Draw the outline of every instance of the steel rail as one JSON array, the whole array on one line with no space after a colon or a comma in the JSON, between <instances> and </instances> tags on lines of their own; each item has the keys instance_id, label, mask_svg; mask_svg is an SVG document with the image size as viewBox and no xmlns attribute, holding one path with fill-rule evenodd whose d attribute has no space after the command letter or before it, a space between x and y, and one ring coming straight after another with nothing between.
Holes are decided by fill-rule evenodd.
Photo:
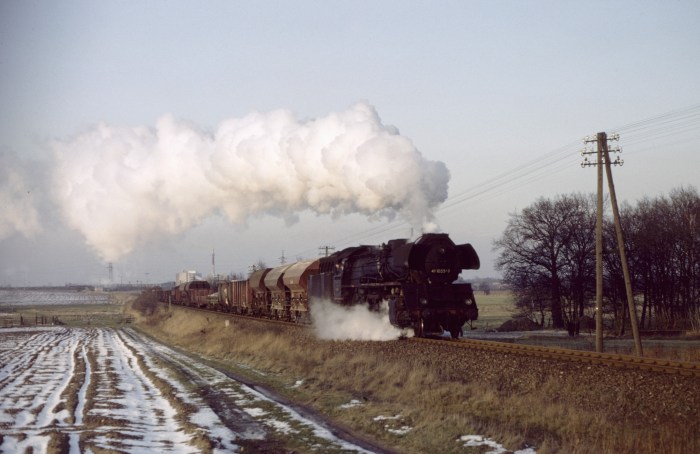
<instances>
[{"instance_id":1,"label":"steel rail","mask_svg":"<svg viewBox=\"0 0 700 454\"><path fill-rule=\"evenodd\" d=\"M442 345L448 345L458 348L471 349L529 356L575 362L603 365L621 368L641 370L700 377L700 363L677 361L658 358L641 357L629 355L602 353L553 347L548 347L469 339L451 340L444 340L421 338L412 338L413 341L428 343L436 343Z\"/></svg>"}]
</instances>

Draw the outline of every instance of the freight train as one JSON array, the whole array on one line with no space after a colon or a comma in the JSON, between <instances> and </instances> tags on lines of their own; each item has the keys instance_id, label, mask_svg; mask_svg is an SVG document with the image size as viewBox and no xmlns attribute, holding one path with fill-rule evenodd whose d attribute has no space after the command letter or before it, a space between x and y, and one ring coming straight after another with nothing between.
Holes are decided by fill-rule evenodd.
<instances>
[{"instance_id":1,"label":"freight train","mask_svg":"<svg viewBox=\"0 0 700 454\"><path fill-rule=\"evenodd\" d=\"M423 234L414 243L404 239L391 240L382 245L350 247L318 260L301 261L276 267L255 270L247 279L223 281L211 285L206 281L189 282L169 291L159 290L159 301L208 308L227 312L306 323L311 322L310 303L316 300L347 306L362 305L377 312L387 303L390 322L398 328L412 328L417 338L449 331L453 339L460 336L463 325L478 319L478 309L470 283L456 282L461 271L479 269L480 263L477 253L470 244L456 245L446 233Z\"/></svg>"}]
</instances>

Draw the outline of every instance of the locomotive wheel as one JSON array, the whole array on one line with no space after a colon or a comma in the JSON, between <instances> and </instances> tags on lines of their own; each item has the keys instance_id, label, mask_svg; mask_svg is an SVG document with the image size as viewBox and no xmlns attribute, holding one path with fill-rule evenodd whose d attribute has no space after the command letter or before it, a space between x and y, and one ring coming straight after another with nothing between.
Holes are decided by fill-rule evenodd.
<instances>
[{"instance_id":1,"label":"locomotive wheel","mask_svg":"<svg viewBox=\"0 0 700 454\"><path fill-rule=\"evenodd\" d=\"M414 328L414 336L420 338L425 337L425 324L424 320L421 316L418 321L415 323Z\"/></svg>"},{"instance_id":2,"label":"locomotive wheel","mask_svg":"<svg viewBox=\"0 0 700 454\"><path fill-rule=\"evenodd\" d=\"M457 339L461 336L462 330L462 326L457 322L456 322L452 324L452 325L449 329L451 336L453 339Z\"/></svg>"}]
</instances>

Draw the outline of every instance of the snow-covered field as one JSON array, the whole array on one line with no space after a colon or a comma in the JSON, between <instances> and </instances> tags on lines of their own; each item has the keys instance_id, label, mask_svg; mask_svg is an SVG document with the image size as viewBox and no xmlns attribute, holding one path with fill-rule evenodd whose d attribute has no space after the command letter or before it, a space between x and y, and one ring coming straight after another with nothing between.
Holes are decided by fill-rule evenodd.
<instances>
[{"instance_id":1,"label":"snow-covered field","mask_svg":"<svg viewBox=\"0 0 700 454\"><path fill-rule=\"evenodd\" d=\"M0 306L23 306L32 305L91 304L107 304L111 301L108 293L83 292L79 292L71 290L41 290L9 289L0 289Z\"/></svg>"},{"instance_id":2,"label":"snow-covered field","mask_svg":"<svg viewBox=\"0 0 700 454\"><path fill-rule=\"evenodd\" d=\"M29 330L16 328L0 330L0 452L90 452L106 451L115 452L233 452L252 442L264 446L265 440L274 439L277 446L293 446L296 450L324 452L368 452L353 443L340 439L324 426L207 366L129 330L48 327Z\"/></svg>"}]
</instances>

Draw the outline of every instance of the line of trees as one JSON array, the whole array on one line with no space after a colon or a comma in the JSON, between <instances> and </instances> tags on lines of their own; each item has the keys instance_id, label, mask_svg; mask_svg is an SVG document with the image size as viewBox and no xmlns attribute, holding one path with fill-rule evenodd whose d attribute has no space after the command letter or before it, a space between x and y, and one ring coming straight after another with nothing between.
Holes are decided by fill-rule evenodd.
<instances>
[{"instance_id":1,"label":"line of trees","mask_svg":"<svg viewBox=\"0 0 700 454\"><path fill-rule=\"evenodd\" d=\"M543 326L551 324L554 328L566 328L575 333L582 319L593 314L595 303L595 196L590 194L569 194L550 199L542 198L520 212L511 215L503 235L494 242L494 250L498 253L495 266L502 272L505 283L513 290L519 312ZM672 190L668 197L644 198L635 206L622 204L620 211L634 293L641 327L660 329L684 328L700 314L700 197L695 187L681 188ZM606 214L603 236L604 254L604 312L620 334L627 324L625 288L612 219Z\"/></svg>"}]
</instances>

